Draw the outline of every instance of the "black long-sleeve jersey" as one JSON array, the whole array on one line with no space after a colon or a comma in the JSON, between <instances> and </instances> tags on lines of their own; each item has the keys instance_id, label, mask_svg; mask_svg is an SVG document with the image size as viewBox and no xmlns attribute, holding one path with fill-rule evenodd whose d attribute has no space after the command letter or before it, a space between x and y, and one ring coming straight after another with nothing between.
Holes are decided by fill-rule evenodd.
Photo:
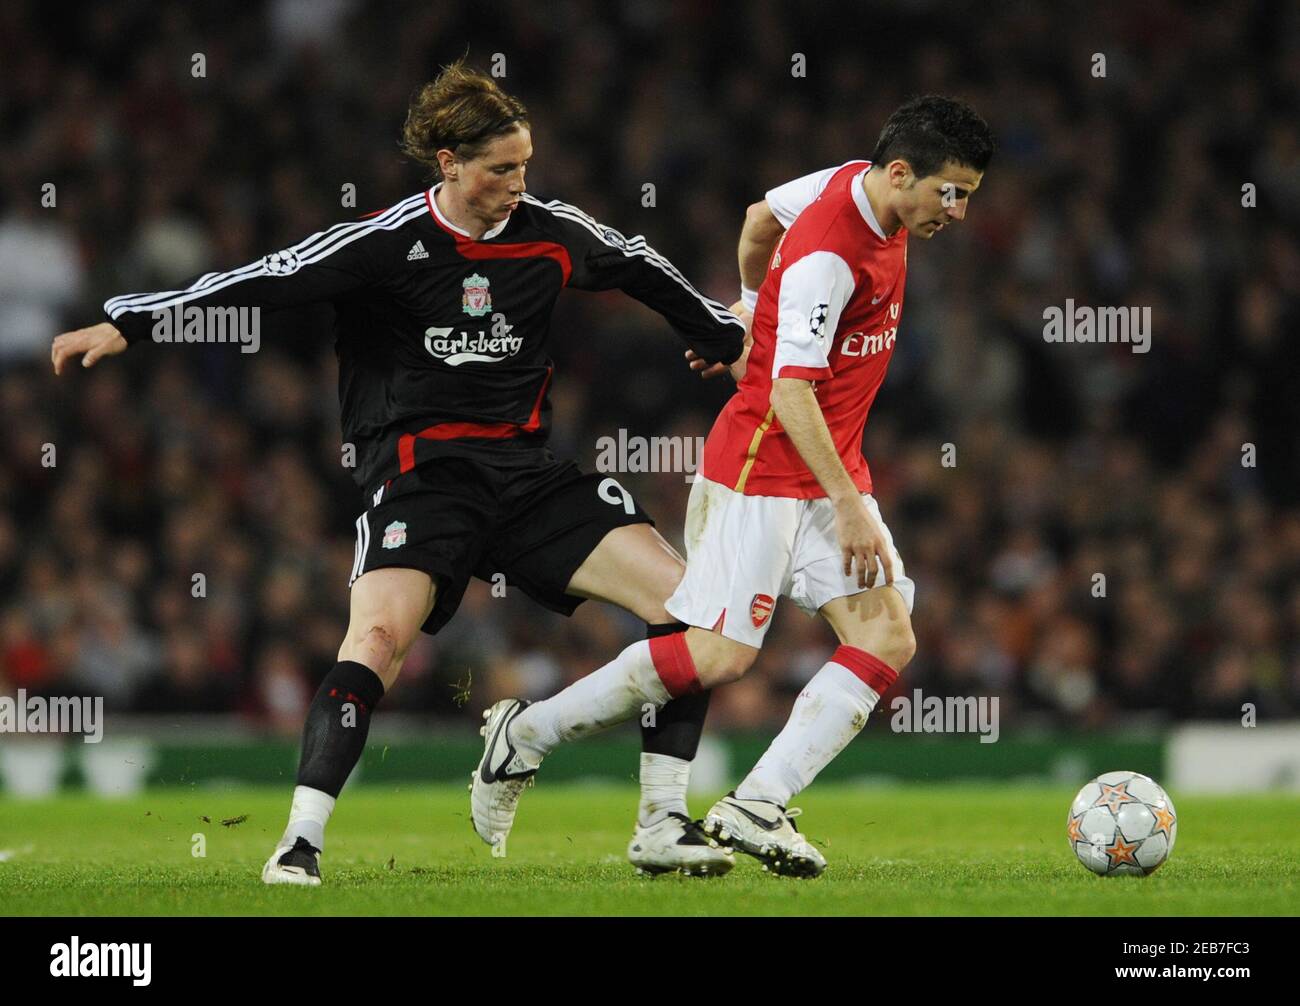
<instances>
[{"instance_id":1,"label":"black long-sleeve jersey","mask_svg":"<svg viewBox=\"0 0 1300 1006\"><path fill-rule=\"evenodd\" d=\"M553 367L547 348L553 306L564 286L595 291L619 288L664 316L681 338L705 360L731 363L742 353L743 323L722 305L703 296L640 236L627 238L570 205L526 196L508 219L475 241L444 218L433 199L436 187L361 220L342 223L239 269L202 275L185 289L118 296L104 303L105 313L131 344L157 333L162 316L203 319L211 307L229 319L231 308L280 309L321 302L333 303L344 442L356 445L355 481L369 490L437 455L485 456L506 465L534 463L544 447L550 424L549 388Z\"/></svg>"}]
</instances>

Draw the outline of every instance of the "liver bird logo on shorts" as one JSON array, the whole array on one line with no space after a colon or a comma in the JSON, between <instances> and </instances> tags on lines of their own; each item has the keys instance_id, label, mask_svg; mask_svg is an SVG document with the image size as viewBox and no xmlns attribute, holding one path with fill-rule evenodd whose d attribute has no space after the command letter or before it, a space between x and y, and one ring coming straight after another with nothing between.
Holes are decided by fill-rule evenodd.
<instances>
[{"instance_id":1,"label":"liver bird logo on shorts","mask_svg":"<svg viewBox=\"0 0 1300 1006\"><path fill-rule=\"evenodd\" d=\"M385 549L395 549L405 544L407 540L407 526L405 522L395 521L386 526L381 546Z\"/></svg>"},{"instance_id":2,"label":"liver bird logo on shorts","mask_svg":"<svg viewBox=\"0 0 1300 1006\"><path fill-rule=\"evenodd\" d=\"M770 616L774 607L774 599L770 596L759 593L752 599L750 612L751 620L755 628L761 628L766 622Z\"/></svg>"}]
</instances>

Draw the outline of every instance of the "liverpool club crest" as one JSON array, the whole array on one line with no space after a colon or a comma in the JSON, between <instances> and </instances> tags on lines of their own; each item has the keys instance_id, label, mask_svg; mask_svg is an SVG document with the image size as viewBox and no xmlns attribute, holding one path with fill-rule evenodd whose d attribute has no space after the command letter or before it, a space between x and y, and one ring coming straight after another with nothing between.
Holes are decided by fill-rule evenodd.
<instances>
[{"instance_id":1,"label":"liverpool club crest","mask_svg":"<svg viewBox=\"0 0 1300 1006\"><path fill-rule=\"evenodd\" d=\"M464 312L473 317L480 317L489 313L492 309L491 296L488 278L478 274L474 274L464 279L463 284L464 288L462 302Z\"/></svg>"}]
</instances>

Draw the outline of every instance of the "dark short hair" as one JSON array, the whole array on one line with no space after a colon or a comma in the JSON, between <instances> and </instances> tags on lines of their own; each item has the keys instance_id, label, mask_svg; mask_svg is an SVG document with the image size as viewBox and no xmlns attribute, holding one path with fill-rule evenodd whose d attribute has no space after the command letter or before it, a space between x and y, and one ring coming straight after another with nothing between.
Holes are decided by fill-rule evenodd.
<instances>
[{"instance_id":1,"label":"dark short hair","mask_svg":"<svg viewBox=\"0 0 1300 1006\"><path fill-rule=\"evenodd\" d=\"M937 95L926 95L911 99L894 111L884 125L870 160L882 166L897 158L907 161L918 179L935 174L949 161L984 172L995 150L995 143L988 125L972 107L962 101Z\"/></svg>"}]
</instances>

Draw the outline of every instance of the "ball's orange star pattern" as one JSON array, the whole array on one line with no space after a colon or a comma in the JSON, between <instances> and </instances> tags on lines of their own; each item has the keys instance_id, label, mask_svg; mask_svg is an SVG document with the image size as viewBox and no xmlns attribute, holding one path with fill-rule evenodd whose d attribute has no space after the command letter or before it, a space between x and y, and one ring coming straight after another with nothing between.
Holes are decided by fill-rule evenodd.
<instances>
[{"instance_id":1,"label":"ball's orange star pattern","mask_svg":"<svg viewBox=\"0 0 1300 1006\"><path fill-rule=\"evenodd\" d=\"M1163 832L1168 837L1172 838L1171 829L1176 820L1175 815L1164 807L1151 807L1156 819L1156 824L1151 833Z\"/></svg>"},{"instance_id":2,"label":"ball's orange star pattern","mask_svg":"<svg viewBox=\"0 0 1300 1006\"><path fill-rule=\"evenodd\" d=\"M1082 841L1082 837L1080 825L1081 816L1073 816L1069 819L1068 826L1068 836L1071 843L1075 842Z\"/></svg>"},{"instance_id":3,"label":"ball's orange star pattern","mask_svg":"<svg viewBox=\"0 0 1300 1006\"><path fill-rule=\"evenodd\" d=\"M1113 869L1125 863L1140 867L1135 857L1135 852L1140 846L1140 842L1126 843L1123 836L1117 832L1112 844L1104 848L1111 861L1111 868Z\"/></svg>"},{"instance_id":4,"label":"ball's orange star pattern","mask_svg":"<svg viewBox=\"0 0 1300 1006\"><path fill-rule=\"evenodd\" d=\"M1093 806L1106 805L1114 814L1120 805L1133 802L1139 802L1138 798L1128 793L1127 789L1128 781L1114 786L1102 783L1102 792L1094 802Z\"/></svg>"}]
</instances>

